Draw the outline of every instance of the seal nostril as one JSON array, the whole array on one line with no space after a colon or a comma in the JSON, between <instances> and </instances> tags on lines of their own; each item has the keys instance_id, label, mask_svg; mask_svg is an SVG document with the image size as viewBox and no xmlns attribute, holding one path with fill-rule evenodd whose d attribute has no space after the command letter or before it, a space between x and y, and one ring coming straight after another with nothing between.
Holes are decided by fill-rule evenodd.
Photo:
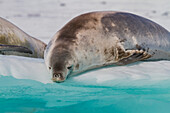
<instances>
[{"instance_id":1,"label":"seal nostril","mask_svg":"<svg viewBox=\"0 0 170 113\"><path fill-rule=\"evenodd\" d=\"M62 74L60 73L57 73L53 74L53 77L56 78L61 78L62 76Z\"/></svg>"},{"instance_id":2,"label":"seal nostril","mask_svg":"<svg viewBox=\"0 0 170 113\"><path fill-rule=\"evenodd\" d=\"M55 74L52 76L55 78L58 76Z\"/></svg>"}]
</instances>

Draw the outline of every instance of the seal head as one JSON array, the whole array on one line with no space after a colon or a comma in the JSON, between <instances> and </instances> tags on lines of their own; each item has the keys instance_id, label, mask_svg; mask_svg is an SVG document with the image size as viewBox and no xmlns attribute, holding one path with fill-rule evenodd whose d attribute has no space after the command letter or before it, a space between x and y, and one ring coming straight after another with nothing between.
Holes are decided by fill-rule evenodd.
<instances>
[{"instance_id":1,"label":"seal head","mask_svg":"<svg viewBox=\"0 0 170 113\"><path fill-rule=\"evenodd\" d=\"M51 47L51 44L48 45L45 53L45 58L44 56L46 63L47 67L50 72L50 75L52 75L52 80L55 82L61 82L65 81L65 80L72 71L73 67L73 61L74 61L72 56L72 52L68 49L68 46L66 46L63 44L56 43L55 46ZM48 48L51 48L49 52L48 49Z\"/></svg>"}]
</instances>

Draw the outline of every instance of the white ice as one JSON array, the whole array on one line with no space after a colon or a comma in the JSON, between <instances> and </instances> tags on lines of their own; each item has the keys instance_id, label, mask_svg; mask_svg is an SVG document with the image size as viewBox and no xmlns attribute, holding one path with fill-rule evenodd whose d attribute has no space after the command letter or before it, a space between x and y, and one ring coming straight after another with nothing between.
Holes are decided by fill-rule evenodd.
<instances>
[{"instance_id":1,"label":"white ice","mask_svg":"<svg viewBox=\"0 0 170 113\"><path fill-rule=\"evenodd\" d=\"M85 73L68 79L71 79L78 82L92 83L103 83L108 81L123 80L135 81L138 80L144 80L157 81L170 79L170 68L169 70L170 65L170 61L159 61L155 62L142 62L136 63L132 65L124 66L110 67L96 70ZM43 59L28 58L24 57L10 56L6 56L0 55L0 75L7 76L12 76L19 79L29 79L38 81L44 83L52 83L51 78L47 70Z\"/></svg>"}]
</instances>

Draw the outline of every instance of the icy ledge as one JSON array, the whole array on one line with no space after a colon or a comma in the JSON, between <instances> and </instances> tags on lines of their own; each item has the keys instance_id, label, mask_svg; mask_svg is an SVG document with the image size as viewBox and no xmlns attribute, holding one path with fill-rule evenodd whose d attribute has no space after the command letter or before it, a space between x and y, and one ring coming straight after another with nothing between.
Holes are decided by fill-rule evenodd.
<instances>
[{"instance_id":1,"label":"icy ledge","mask_svg":"<svg viewBox=\"0 0 170 113\"><path fill-rule=\"evenodd\" d=\"M170 80L170 61L159 61L155 62L141 62L130 65L124 66L120 66L100 69L86 73L68 79L71 80L79 82L104 83L111 81L124 80L132 81L141 80L150 80L155 81L166 80ZM38 81L44 83L52 83L51 78L47 70L43 59L38 59L22 57L14 56L6 56L0 55L0 75L5 76L12 76L18 79L29 79Z\"/></svg>"}]
</instances>

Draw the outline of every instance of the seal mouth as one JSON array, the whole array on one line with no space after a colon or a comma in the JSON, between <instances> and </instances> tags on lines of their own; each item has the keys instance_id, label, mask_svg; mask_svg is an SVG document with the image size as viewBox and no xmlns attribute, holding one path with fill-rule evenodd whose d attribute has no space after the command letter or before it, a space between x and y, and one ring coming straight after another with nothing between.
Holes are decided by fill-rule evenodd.
<instances>
[{"instance_id":1,"label":"seal mouth","mask_svg":"<svg viewBox=\"0 0 170 113\"><path fill-rule=\"evenodd\" d=\"M53 82L55 82L60 83L65 81L65 78L64 78L62 73L54 73L52 78Z\"/></svg>"}]
</instances>

